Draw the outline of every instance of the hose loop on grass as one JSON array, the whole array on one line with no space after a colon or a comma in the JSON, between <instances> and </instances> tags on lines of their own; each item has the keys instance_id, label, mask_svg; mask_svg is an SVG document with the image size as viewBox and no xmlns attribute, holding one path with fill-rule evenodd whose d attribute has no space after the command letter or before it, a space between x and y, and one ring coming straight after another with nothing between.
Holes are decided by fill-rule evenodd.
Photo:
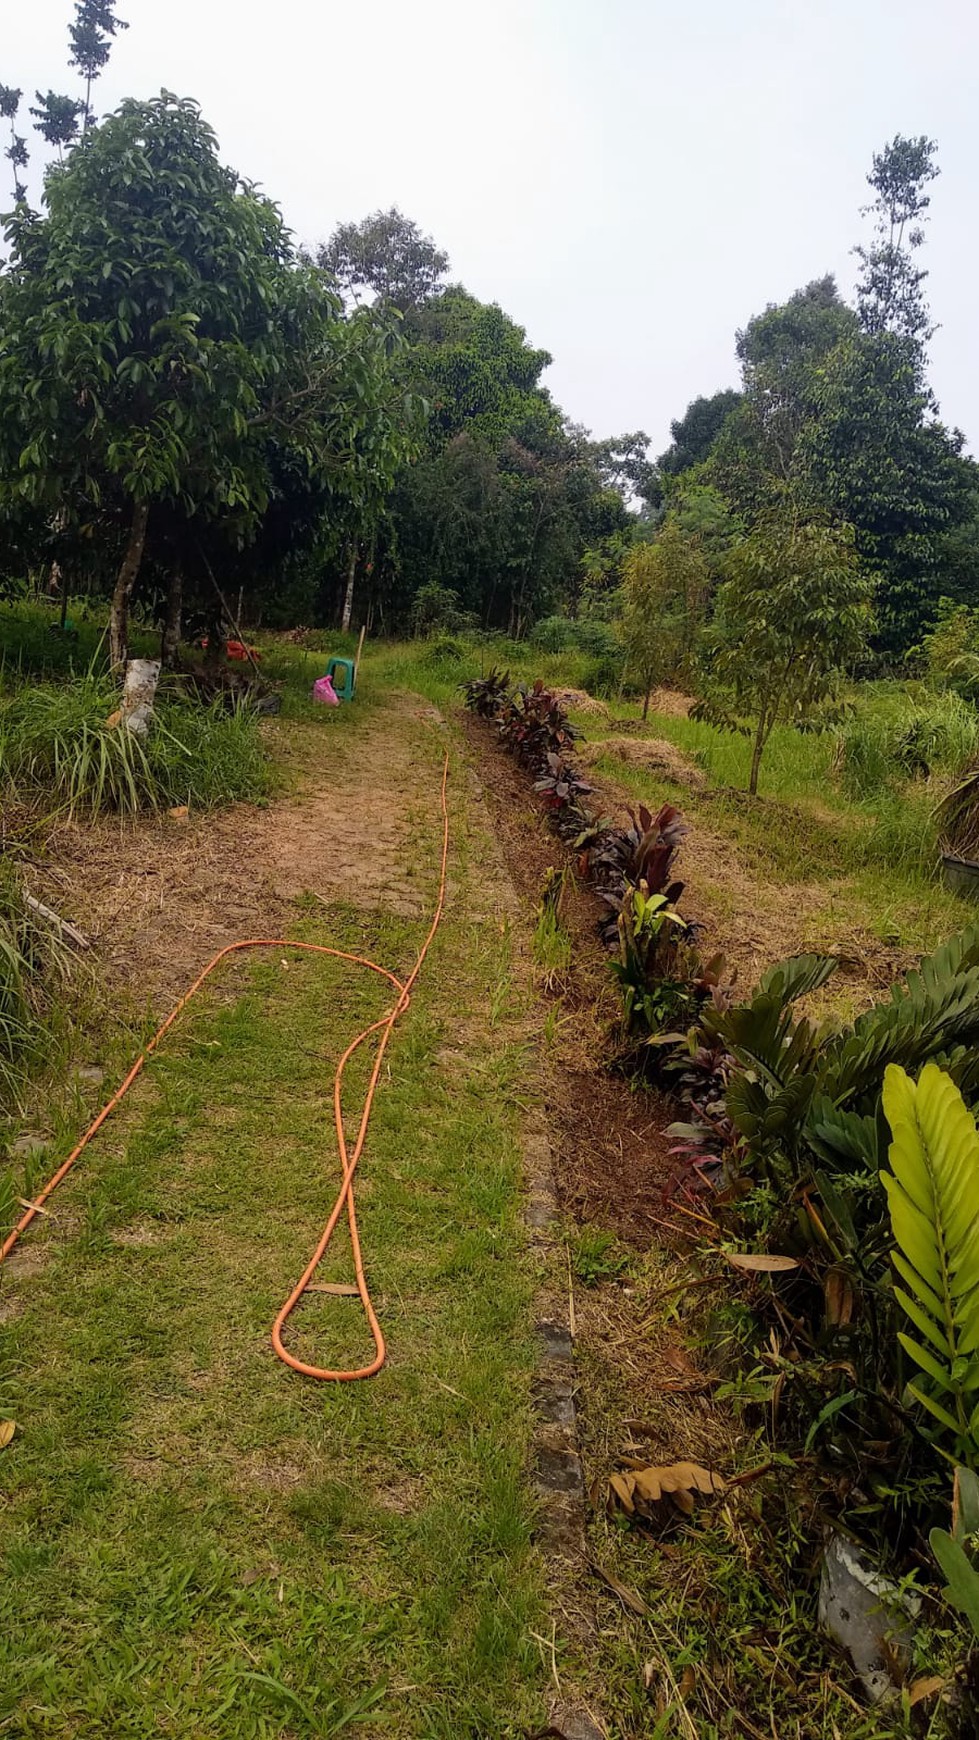
<instances>
[{"instance_id":1,"label":"hose loop on grass","mask_svg":"<svg viewBox=\"0 0 979 1740\"><path fill-rule=\"evenodd\" d=\"M431 924L407 979L403 983L391 971L371 959L323 945L273 938L243 939L227 945L212 957L138 1056L119 1088L100 1110L70 1154L36 1195L0 1248L1 1264L131 1087L167 1033L216 968L233 953L263 948L290 949L333 957L367 969L386 979L398 995L390 1011L357 1034L343 1053L334 1073L333 1099L334 1119L342 1178L329 1218L303 1273L276 1316L271 1336L276 1355L294 1371L317 1380L354 1381L375 1375L385 1362L386 1344L367 1286L352 1183L364 1147L382 1063L394 1026L410 1005L411 994L441 921L445 903L448 850L447 789L449 762L447 754L443 765L440 796L442 824L442 844L438 895ZM367 1365L349 1370L318 1367L293 1355L284 1344L283 1331L324 1256L344 1209L347 1213L357 1289L374 1342L375 1356ZM353 1149L348 1151L342 1112L343 1075L349 1059L374 1033L380 1035Z\"/></svg>"}]
</instances>

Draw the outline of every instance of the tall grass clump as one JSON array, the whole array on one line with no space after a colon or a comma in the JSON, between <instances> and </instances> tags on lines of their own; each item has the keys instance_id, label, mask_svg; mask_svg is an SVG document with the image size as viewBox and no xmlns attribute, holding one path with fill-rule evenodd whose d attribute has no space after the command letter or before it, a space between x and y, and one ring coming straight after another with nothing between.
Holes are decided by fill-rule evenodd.
<instances>
[{"instance_id":1,"label":"tall grass clump","mask_svg":"<svg viewBox=\"0 0 979 1740\"><path fill-rule=\"evenodd\" d=\"M50 926L36 917L26 900L20 877L11 859L0 859L0 1113L15 1107L26 1071L38 1059L43 1046L45 997L65 973L65 953Z\"/></svg>"},{"instance_id":2,"label":"tall grass clump","mask_svg":"<svg viewBox=\"0 0 979 1740\"><path fill-rule=\"evenodd\" d=\"M936 774L954 775L979 752L979 712L956 692L949 691L932 699L917 701L906 699L891 708L879 703L865 706L841 727L837 735L835 766L846 794L861 800L891 791L908 779Z\"/></svg>"},{"instance_id":3,"label":"tall grass clump","mask_svg":"<svg viewBox=\"0 0 979 1740\"><path fill-rule=\"evenodd\" d=\"M148 759L159 788L161 806L185 804L192 808L211 809L234 801L259 802L268 795L273 780L262 742L258 718L246 705L230 707L219 701L206 708L192 702L172 701L163 703L148 743Z\"/></svg>"},{"instance_id":4,"label":"tall grass clump","mask_svg":"<svg viewBox=\"0 0 979 1740\"><path fill-rule=\"evenodd\" d=\"M209 707L173 698L161 698L147 738L141 739L121 726L108 724L118 704L118 692L111 679L92 671L61 684L26 686L0 705L0 777L12 794L42 794L69 817L107 813L127 814L184 804L205 808L237 800L258 800L268 791L269 777L256 718L243 709L228 710L220 701Z\"/></svg>"}]
</instances>

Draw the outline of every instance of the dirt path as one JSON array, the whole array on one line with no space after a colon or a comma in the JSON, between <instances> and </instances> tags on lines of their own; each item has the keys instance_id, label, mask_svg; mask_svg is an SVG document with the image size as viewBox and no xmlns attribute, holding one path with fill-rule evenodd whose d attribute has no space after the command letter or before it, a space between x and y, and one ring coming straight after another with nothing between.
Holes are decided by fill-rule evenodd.
<instances>
[{"instance_id":1,"label":"dirt path","mask_svg":"<svg viewBox=\"0 0 979 1740\"><path fill-rule=\"evenodd\" d=\"M50 858L38 873L38 894L67 912L95 944L100 971L117 988L162 1007L183 989L209 955L234 938L280 934L294 915L294 902L306 892L324 901L339 897L368 911L382 907L406 917L422 917L429 894L413 851L414 834L431 807L431 768L424 740L437 730L438 715L422 699L394 694L359 718L356 730L332 730L332 718L319 725L266 726L274 749L287 752L296 791L266 808L244 805L191 818L63 827L50 841Z\"/></svg>"}]
</instances>

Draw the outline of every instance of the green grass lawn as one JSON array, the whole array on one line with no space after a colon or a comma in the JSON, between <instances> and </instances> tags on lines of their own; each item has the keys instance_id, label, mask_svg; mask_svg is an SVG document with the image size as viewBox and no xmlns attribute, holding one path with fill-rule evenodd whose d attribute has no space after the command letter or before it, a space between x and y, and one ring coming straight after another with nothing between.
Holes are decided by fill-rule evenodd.
<instances>
[{"instance_id":1,"label":"green grass lawn","mask_svg":"<svg viewBox=\"0 0 979 1740\"><path fill-rule=\"evenodd\" d=\"M544 1720L545 1680L535 1639L541 1598L526 1474L531 1366L529 1270L518 1219L518 1123L528 1061L518 1041L507 933L473 894L480 847L462 828L457 798L453 831L454 900L387 1056L357 1194L369 1276L389 1343L389 1364L369 1383L323 1386L296 1377L272 1355L268 1329L327 1215L335 1184L331 1102L333 1061L354 1032L386 1007L386 988L372 975L326 960L277 953L230 967L154 1059L117 1124L98 1139L53 1203L56 1217L32 1229L0 1300L19 1309L0 1325L0 1372L12 1374L0 1399L20 1428L0 1460L0 1731L17 1735L330 1736L351 1730L429 1740L521 1734ZM405 973L426 927L395 916L311 905L294 934L369 955ZM357 1364L371 1348L356 1299L311 1295L291 1321L290 1344L318 1361ZM321 1279L351 1279L344 1246L324 1263ZM369 1064L362 1054L349 1068L352 1111ZM419 841L419 862L435 861L435 798L429 840Z\"/></svg>"}]
</instances>

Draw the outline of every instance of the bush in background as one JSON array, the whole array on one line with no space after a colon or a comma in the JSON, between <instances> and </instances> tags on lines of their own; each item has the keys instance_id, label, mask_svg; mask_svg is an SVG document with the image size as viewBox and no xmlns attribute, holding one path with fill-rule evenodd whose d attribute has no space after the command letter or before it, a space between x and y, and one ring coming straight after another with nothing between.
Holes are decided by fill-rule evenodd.
<instances>
[{"instance_id":1,"label":"bush in background","mask_svg":"<svg viewBox=\"0 0 979 1740\"><path fill-rule=\"evenodd\" d=\"M591 693L606 695L617 693L622 683L625 661L625 649L616 628L609 623L593 619L578 620L557 615L541 619L531 632L530 646L555 658L562 654L576 654L584 656L578 668L577 683Z\"/></svg>"},{"instance_id":2,"label":"bush in background","mask_svg":"<svg viewBox=\"0 0 979 1740\"><path fill-rule=\"evenodd\" d=\"M940 602L935 625L924 638L918 651L923 658L927 677L935 686L950 687L969 700L979 700L979 610L944 598Z\"/></svg>"},{"instance_id":3,"label":"bush in background","mask_svg":"<svg viewBox=\"0 0 979 1740\"><path fill-rule=\"evenodd\" d=\"M848 795L861 800L893 789L899 784L915 777L927 778L934 774L955 775L979 750L979 713L954 690L917 702L902 696L895 706L871 705L861 709L838 732L834 766Z\"/></svg>"}]
</instances>

